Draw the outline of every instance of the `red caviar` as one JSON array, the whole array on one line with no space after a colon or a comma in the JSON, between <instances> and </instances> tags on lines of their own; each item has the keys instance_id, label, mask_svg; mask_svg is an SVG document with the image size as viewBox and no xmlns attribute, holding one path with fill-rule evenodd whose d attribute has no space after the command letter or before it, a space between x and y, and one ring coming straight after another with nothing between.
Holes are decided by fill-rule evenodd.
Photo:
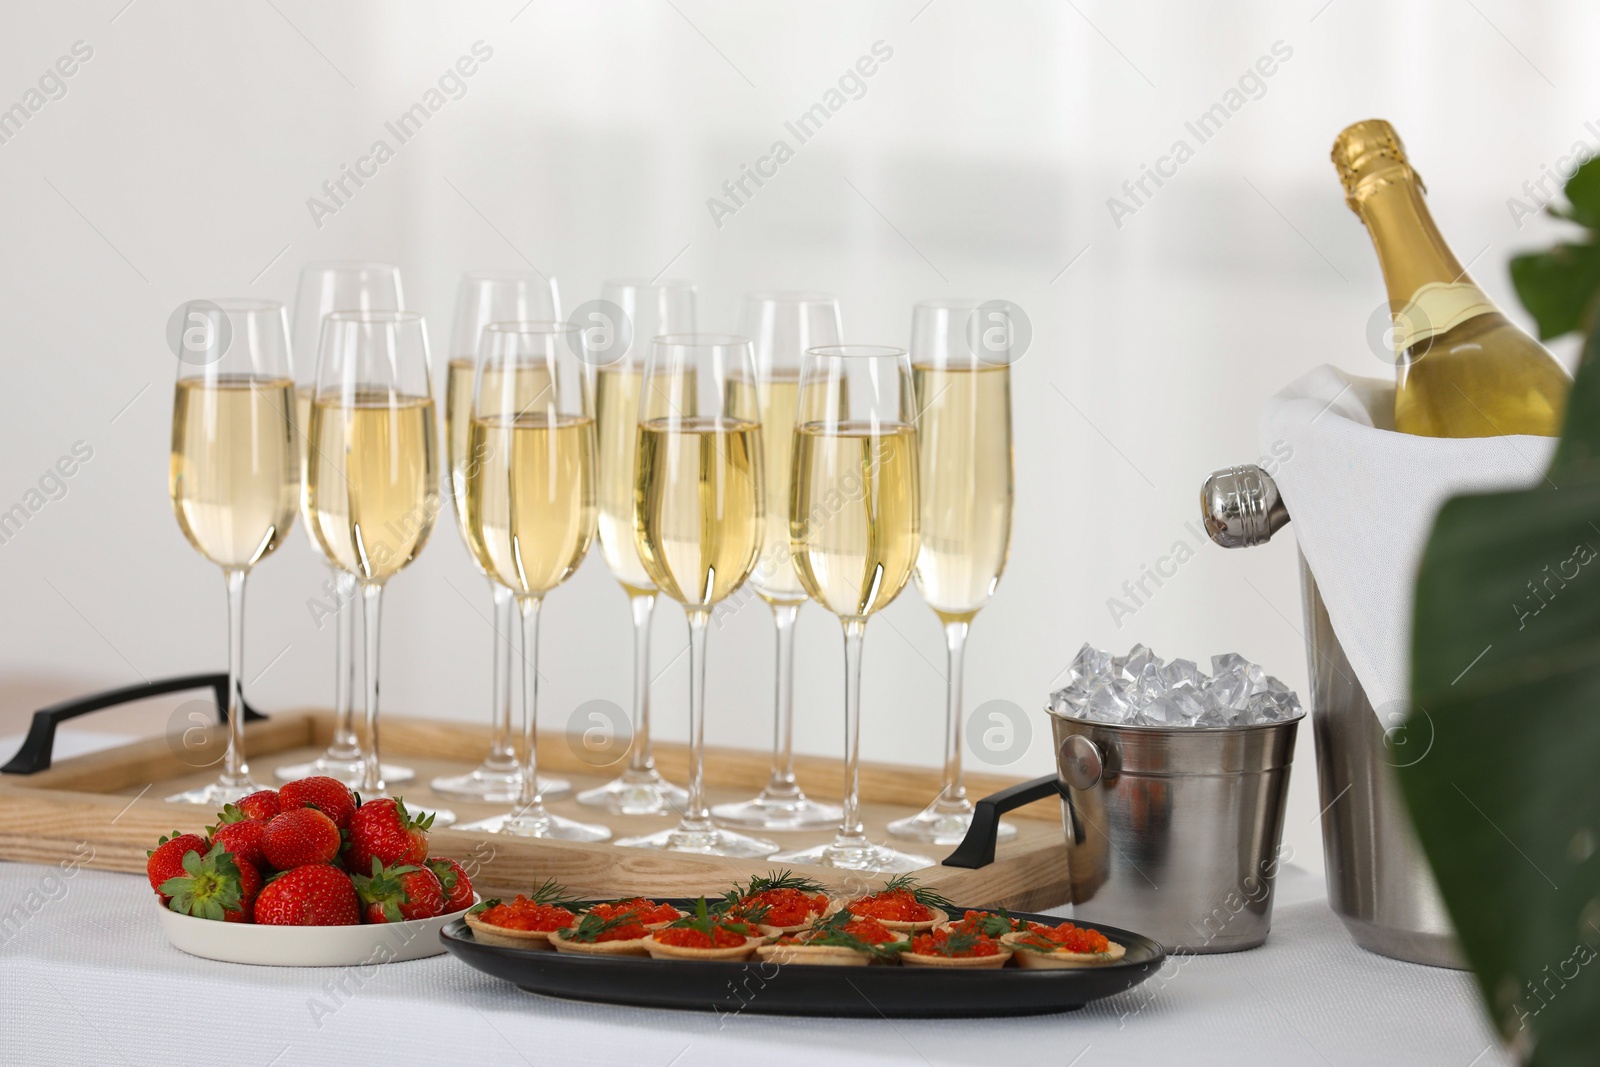
<instances>
[{"instance_id":1,"label":"red caviar","mask_svg":"<svg viewBox=\"0 0 1600 1067\"><path fill-rule=\"evenodd\" d=\"M653 934L654 940L661 944L683 948L700 949L742 947L746 942L747 936L717 925L714 929L714 939L702 930L686 927L671 927L659 930Z\"/></svg>"},{"instance_id":2,"label":"red caviar","mask_svg":"<svg viewBox=\"0 0 1600 1067\"><path fill-rule=\"evenodd\" d=\"M759 893L741 898L734 910L734 914L742 916L750 910L760 907L767 909L761 921L772 926L784 927L801 925L825 911L828 903L826 893L809 895L799 890L790 888L767 889Z\"/></svg>"},{"instance_id":3,"label":"red caviar","mask_svg":"<svg viewBox=\"0 0 1600 1067\"><path fill-rule=\"evenodd\" d=\"M924 922L935 918L934 911L916 900L910 890L892 890L866 896L851 902L848 906L852 914L883 920L909 922Z\"/></svg>"},{"instance_id":4,"label":"red caviar","mask_svg":"<svg viewBox=\"0 0 1600 1067\"><path fill-rule=\"evenodd\" d=\"M878 945L893 942L896 938L895 934L876 920L871 918L855 918L845 924L841 930L869 944ZM778 943L786 945L806 945L813 939L812 931L802 931L796 934L789 934L779 938Z\"/></svg>"},{"instance_id":5,"label":"red caviar","mask_svg":"<svg viewBox=\"0 0 1600 1067\"><path fill-rule=\"evenodd\" d=\"M1068 921L1052 928L1041 924L1031 924L1029 931L1017 940L1040 948L1059 949L1077 953L1092 954L1109 952L1110 943L1107 938L1098 931L1091 928L1079 928Z\"/></svg>"},{"instance_id":6,"label":"red caviar","mask_svg":"<svg viewBox=\"0 0 1600 1067\"><path fill-rule=\"evenodd\" d=\"M503 902L480 913L478 919L487 924L507 929L538 932L550 932L572 925L575 918L574 913L565 908L535 902L520 894L508 903Z\"/></svg>"},{"instance_id":7,"label":"red caviar","mask_svg":"<svg viewBox=\"0 0 1600 1067\"><path fill-rule=\"evenodd\" d=\"M647 937L649 933L643 925L637 922L629 922L605 931L597 935L594 939L595 943L616 941L635 940Z\"/></svg>"},{"instance_id":8,"label":"red caviar","mask_svg":"<svg viewBox=\"0 0 1600 1067\"><path fill-rule=\"evenodd\" d=\"M995 940L983 935L976 935L964 949L957 951L950 947L951 930L935 930L912 937L911 951L919 955L934 956L946 956L955 958L995 956L1001 953L1001 947Z\"/></svg>"},{"instance_id":9,"label":"red caviar","mask_svg":"<svg viewBox=\"0 0 1600 1067\"><path fill-rule=\"evenodd\" d=\"M985 921L992 922L997 919L1005 923L1009 931L1027 930L1031 925L1022 920L985 911L967 910L961 919L951 925L959 930L976 933L984 933Z\"/></svg>"},{"instance_id":10,"label":"red caviar","mask_svg":"<svg viewBox=\"0 0 1600 1067\"><path fill-rule=\"evenodd\" d=\"M853 935L866 942L876 945L895 941L896 935L875 919L867 917L854 919L844 925L845 932Z\"/></svg>"},{"instance_id":11,"label":"red caviar","mask_svg":"<svg viewBox=\"0 0 1600 1067\"><path fill-rule=\"evenodd\" d=\"M628 912L636 912L636 922L642 926L674 921L682 917L682 913L674 907L643 898L636 898L629 900L597 904L590 908L588 913L608 920Z\"/></svg>"}]
</instances>

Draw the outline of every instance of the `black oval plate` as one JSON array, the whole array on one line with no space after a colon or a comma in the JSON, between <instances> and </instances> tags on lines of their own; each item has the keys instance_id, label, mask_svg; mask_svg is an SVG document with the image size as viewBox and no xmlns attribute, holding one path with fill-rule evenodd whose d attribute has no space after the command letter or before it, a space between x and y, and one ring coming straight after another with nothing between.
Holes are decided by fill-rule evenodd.
<instances>
[{"instance_id":1,"label":"black oval plate","mask_svg":"<svg viewBox=\"0 0 1600 1067\"><path fill-rule=\"evenodd\" d=\"M645 1007L706 1011L724 1015L744 1013L848 1017L964 1017L1026 1015L1074 1011L1090 1001L1120 993L1144 981L1165 960L1165 949L1147 937L1109 926L1094 927L1127 949L1120 961L1081 969L1020 969L976 970L889 966L841 967L777 964L757 959L742 963L659 960L633 957L601 957L480 944L462 918L443 926L439 935L446 949L471 966L534 993L555 997ZM1055 925L1061 917L1012 912L1018 918Z\"/></svg>"}]
</instances>

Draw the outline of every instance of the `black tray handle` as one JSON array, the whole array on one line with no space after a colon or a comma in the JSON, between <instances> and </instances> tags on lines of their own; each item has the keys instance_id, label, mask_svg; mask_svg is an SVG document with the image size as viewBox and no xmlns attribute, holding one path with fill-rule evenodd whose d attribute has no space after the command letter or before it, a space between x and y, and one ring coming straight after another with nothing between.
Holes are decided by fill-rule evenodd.
<instances>
[{"instance_id":1,"label":"black tray handle","mask_svg":"<svg viewBox=\"0 0 1600 1067\"><path fill-rule=\"evenodd\" d=\"M1002 790L976 801L973 817L967 835L954 851L941 862L945 866L972 869L985 867L994 861L997 834L1001 815L1022 806L1051 796L1062 795L1057 776L1053 773Z\"/></svg>"},{"instance_id":2,"label":"black tray handle","mask_svg":"<svg viewBox=\"0 0 1600 1067\"><path fill-rule=\"evenodd\" d=\"M26 739L9 762L0 768L0 773L27 775L48 769L51 765L56 728L63 722L85 714L155 696L196 689L208 688L213 690L220 722L226 720L228 676L225 672L180 676L132 685L62 702L35 712ZM245 721L261 720L267 717L243 703Z\"/></svg>"}]
</instances>

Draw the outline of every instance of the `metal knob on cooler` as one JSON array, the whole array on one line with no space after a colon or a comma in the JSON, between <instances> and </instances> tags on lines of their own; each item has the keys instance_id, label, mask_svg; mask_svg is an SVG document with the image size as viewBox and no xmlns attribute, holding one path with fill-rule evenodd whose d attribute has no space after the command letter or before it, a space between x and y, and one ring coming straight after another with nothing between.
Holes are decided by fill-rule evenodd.
<instances>
[{"instance_id":1,"label":"metal knob on cooler","mask_svg":"<svg viewBox=\"0 0 1600 1067\"><path fill-rule=\"evenodd\" d=\"M1241 465L1214 472L1205 482L1201 491L1201 509L1207 533L1214 542L1225 548L1252 547L1266 542L1291 519L1271 475L1255 465Z\"/></svg>"},{"instance_id":2,"label":"metal knob on cooler","mask_svg":"<svg viewBox=\"0 0 1600 1067\"><path fill-rule=\"evenodd\" d=\"M1403 804L1393 774L1395 754L1386 744L1385 724L1375 712L1335 633L1312 573L1302 556L1300 564L1307 645L1312 726L1316 742L1322 833L1330 904L1362 948L1397 959L1436 966L1464 966L1450 921ZM1273 478L1256 465L1240 465L1213 472L1201 489L1201 509L1208 536L1225 549L1264 544L1291 519Z\"/></svg>"}]
</instances>

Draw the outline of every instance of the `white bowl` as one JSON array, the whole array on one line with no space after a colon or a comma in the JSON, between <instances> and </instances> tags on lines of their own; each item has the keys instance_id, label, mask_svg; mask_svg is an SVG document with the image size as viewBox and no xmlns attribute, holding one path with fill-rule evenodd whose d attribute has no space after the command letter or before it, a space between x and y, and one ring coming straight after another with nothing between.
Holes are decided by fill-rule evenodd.
<instances>
[{"instance_id":1,"label":"white bowl","mask_svg":"<svg viewBox=\"0 0 1600 1067\"><path fill-rule=\"evenodd\" d=\"M383 924L300 927L230 923L193 917L169 909L156 900L163 930L173 947L192 955L225 962L277 966L358 966L426 958L446 952L438 934L443 925L464 914L464 910L431 918Z\"/></svg>"}]
</instances>

